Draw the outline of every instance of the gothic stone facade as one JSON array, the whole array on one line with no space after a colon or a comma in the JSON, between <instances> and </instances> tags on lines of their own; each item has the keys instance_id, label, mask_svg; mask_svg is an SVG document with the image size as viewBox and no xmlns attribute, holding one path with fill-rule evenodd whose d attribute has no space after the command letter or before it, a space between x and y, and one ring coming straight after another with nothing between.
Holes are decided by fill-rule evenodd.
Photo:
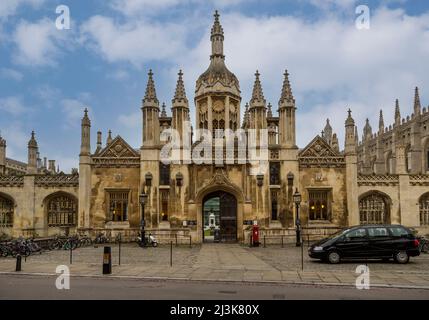
<instances>
[{"instance_id":1,"label":"gothic stone facade","mask_svg":"<svg viewBox=\"0 0 429 320\"><path fill-rule=\"evenodd\" d=\"M194 98L195 114L195 128L213 132L217 129L242 129L247 133L252 129L268 129L269 170L260 175L250 175L250 163L192 164L172 163L168 165L161 162L161 150L165 143L159 138L162 130L172 128L178 131L182 142L186 140L184 126L190 117L190 106L183 83L183 72L179 72L176 89L172 101L171 116L167 115L165 103L161 108L157 97L153 73L150 71L141 109L143 122L142 145L139 149L133 148L119 136L112 138L110 130L105 146L103 145L101 132L97 132L97 145L95 151L90 146L91 123L86 109L82 122L79 175L76 171L69 175L59 173L52 161L48 164L39 159L37 144L33 134L28 145L28 164L6 158L6 141L0 138L0 222L3 232L15 235L24 234L29 230L41 236L55 234L69 227L71 231L94 232L107 229L124 232L138 230L143 217L147 229L170 237L176 235L191 236L193 242L203 242L206 208L212 199L220 199L219 226L224 240L245 241L251 224L255 219L265 234L284 235L293 233L296 216L293 194L297 189L302 195L300 214L302 225L310 229L321 230L366 223L399 223L429 232L429 111L421 108L418 90L416 88L413 115L401 121L398 101L396 105L395 124L385 129L381 113L378 133L374 135L368 122L365 126L363 140L359 141L356 126L350 110L345 122L345 148L340 152L339 142L328 121L321 135L314 138L306 147L299 149L296 144L295 127L296 104L286 70L278 104L278 114L273 114L272 107L264 98L260 76L257 71L251 100L245 104L244 119L240 118L242 103L239 81L234 74L227 69L223 52L224 33L217 12L211 32L212 51L209 68L197 79ZM192 150L198 148L202 138L191 134ZM143 211L138 198L143 192L148 196Z\"/></svg>"}]
</instances>

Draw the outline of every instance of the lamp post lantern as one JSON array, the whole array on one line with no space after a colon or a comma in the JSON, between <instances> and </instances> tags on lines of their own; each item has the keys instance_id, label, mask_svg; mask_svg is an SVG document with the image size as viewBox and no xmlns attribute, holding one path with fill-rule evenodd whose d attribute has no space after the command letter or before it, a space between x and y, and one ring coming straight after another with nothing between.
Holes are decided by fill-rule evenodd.
<instances>
[{"instance_id":1,"label":"lamp post lantern","mask_svg":"<svg viewBox=\"0 0 429 320\"><path fill-rule=\"evenodd\" d=\"M144 246L145 246L145 204L147 200L148 196L144 191L139 195L139 201L141 205L142 209L141 226L141 245Z\"/></svg>"},{"instance_id":2,"label":"lamp post lantern","mask_svg":"<svg viewBox=\"0 0 429 320\"><path fill-rule=\"evenodd\" d=\"M301 226L299 214L299 210L301 201L301 194L299 193L297 187L296 190L294 194L293 195L293 200L295 204L296 208L296 223L295 221L296 227L296 245L297 247L301 246Z\"/></svg>"}]
</instances>

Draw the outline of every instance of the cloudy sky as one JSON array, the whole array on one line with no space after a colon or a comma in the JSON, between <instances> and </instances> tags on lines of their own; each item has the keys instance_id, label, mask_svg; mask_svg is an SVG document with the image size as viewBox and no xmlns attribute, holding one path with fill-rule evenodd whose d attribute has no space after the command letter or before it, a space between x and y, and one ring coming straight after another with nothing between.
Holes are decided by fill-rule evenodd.
<instances>
[{"instance_id":1,"label":"cloudy sky","mask_svg":"<svg viewBox=\"0 0 429 320\"><path fill-rule=\"evenodd\" d=\"M429 0L388 0L372 1L338 0L107 0L0 0L0 133L8 142L7 156L26 162L29 134L34 128L42 156L57 160L64 171L77 167L80 142L80 120L85 106L89 107L92 124L92 144L94 148L96 131L101 129L104 140L109 129L123 137L135 148L141 146L141 104L149 68L154 70L158 99L170 106L179 69L183 69L188 97L192 102L196 78L208 67L210 46L209 36L215 8L219 10L225 33L225 50L227 66L239 77L244 103L250 99L255 70L259 70L266 99L274 105L278 103L284 69L288 69L297 105L297 141L302 148L322 129L328 117L343 146L344 124L347 108L351 108L360 133L366 117L377 129L379 109L383 109L386 124L392 123L395 98L399 99L403 117L411 113L414 87L419 86L423 105L429 105ZM55 25L57 5L68 5L71 17L71 30L58 30ZM370 29L357 29L356 24L356 7L362 4L368 5L370 12Z\"/></svg>"}]
</instances>

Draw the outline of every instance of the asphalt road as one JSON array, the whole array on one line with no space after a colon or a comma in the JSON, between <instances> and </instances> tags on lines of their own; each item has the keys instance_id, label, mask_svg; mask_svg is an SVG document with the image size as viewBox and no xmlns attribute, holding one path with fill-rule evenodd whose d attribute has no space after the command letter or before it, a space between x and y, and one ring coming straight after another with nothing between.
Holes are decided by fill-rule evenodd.
<instances>
[{"instance_id":1,"label":"asphalt road","mask_svg":"<svg viewBox=\"0 0 429 320\"><path fill-rule=\"evenodd\" d=\"M306 299L396 299L429 299L429 290L418 289L374 288L367 290L360 290L350 287L279 284L255 284L188 281L189 282L177 281L121 279L117 278L89 278L71 277L70 282L70 290L57 290L55 284L56 277L25 275L0 275L0 300L15 299L99 299L106 300L113 299L176 300L203 300L207 299L214 300L283 300Z\"/></svg>"}]
</instances>

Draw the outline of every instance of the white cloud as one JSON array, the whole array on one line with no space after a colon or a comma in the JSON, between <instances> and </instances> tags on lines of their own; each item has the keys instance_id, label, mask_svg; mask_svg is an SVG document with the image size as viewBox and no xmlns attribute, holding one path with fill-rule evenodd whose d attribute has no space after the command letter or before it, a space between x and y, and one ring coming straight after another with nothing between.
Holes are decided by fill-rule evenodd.
<instances>
[{"instance_id":1,"label":"white cloud","mask_svg":"<svg viewBox=\"0 0 429 320\"><path fill-rule=\"evenodd\" d=\"M17 81L21 81L23 78L23 74L13 69L7 68L1 68L0 71L0 77L6 79Z\"/></svg>"},{"instance_id":2,"label":"white cloud","mask_svg":"<svg viewBox=\"0 0 429 320\"><path fill-rule=\"evenodd\" d=\"M195 7L205 5L213 5L220 9L235 6L244 2L249 2L252 0L155 0L112 0L110 4L112 8L128 16L143 15L149 15L158 13L173 8L187 5L191 5Z\"/></svg>"},{"instance_id":3,"label":"white cloud","mask_svg":"<svg viewBox=\"0 0 429 320\"><path fill-rule=\"evenodd\" d=\"M0 98L0 109L1 111L9 113L15 116L18 116L25 112L26 110L21 100L21 98L13 96L12 96L4 98Z\"/></svg>"},{"instance_id":4,"label":"white cloud","mask_svg":"<svg viewBox=\"0 0 429 320\"><path fill-rule=\"evenodd\" d=\"M13 58L15 63L31 66L51 66L56 64L55 58L60 54L60 50L59 45L64 43L66 32L56 29L54 21L45 18L34 23L23 20L18 24L13 35L13 42L15 43L17 52Z\"/></svg>"},{"instance_id":5,"label":"white cloud","mask_svg":"<svg viewBox=\"0 0 429 320\"><path fill-rule=\"evenodd\" d=\"M150 60L162 60L171 59L186 48L184 35L185 27L182 25L167 23L159 24L139 21L122 24L115 23L113 19L101 16L94 16L82 26L81 31L83 36L82 41L88 45L110 62L126 61L139 66L145 61Z\"/></svg>"},{"instance_id":6,"label":"white cloud","mask_svg":"<svg viewBox=\"0 0 429 320\"><path fill-rule=\"evenodd\" d=\"M19 7L25 5L31 5L31 6L36 8L41 6L46 0L4 0L0 1L0 20L5 19L6 19L10 16L15 15Z\"/></svg>"}]
</instances>

